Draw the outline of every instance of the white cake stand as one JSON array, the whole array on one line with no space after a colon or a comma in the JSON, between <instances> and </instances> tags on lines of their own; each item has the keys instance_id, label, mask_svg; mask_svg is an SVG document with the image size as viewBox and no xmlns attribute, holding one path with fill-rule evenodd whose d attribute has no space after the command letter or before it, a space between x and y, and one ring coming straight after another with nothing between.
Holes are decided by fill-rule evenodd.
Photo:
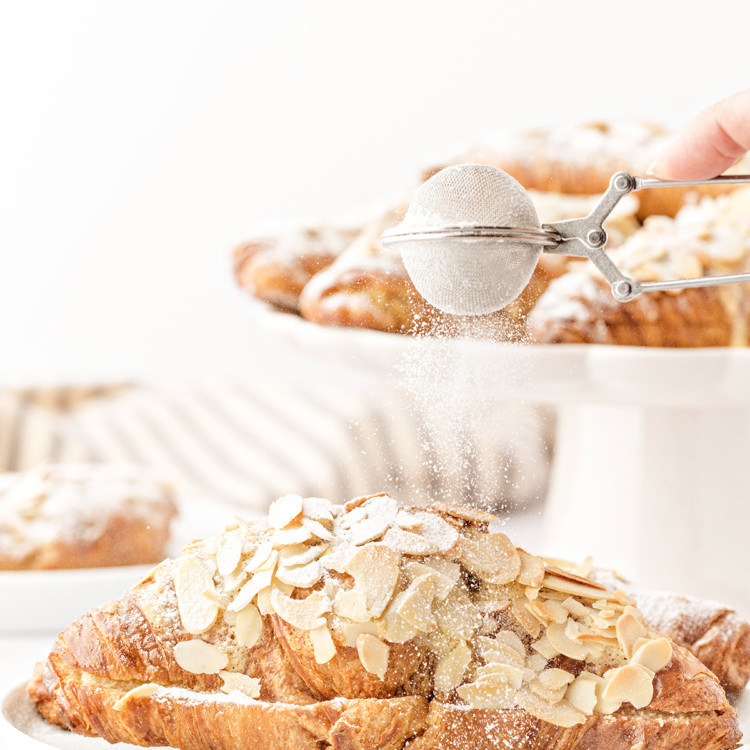
<instances>
[{"instance_id":1,"label":"white cake stand","mask_svg":"<svg viewBox=\"0 0 750 750\"><path fill-rule=\"evenodd\" d=\"M675 350L585 345L524 346L467 340L438 341L369 331L320 327L290 315L266 313L266 324L297 347L311 350L315 355L398 385L400 362L422 358L471 375L467 387L484 398L555 406L558 416L552 477L544 515L544 552L574 560L590 554L598 564L616 569L642 585L726 601L750 615L750 579L745 568L750 548L750 350L724 348Z\"/></svg>"}]
</instances>

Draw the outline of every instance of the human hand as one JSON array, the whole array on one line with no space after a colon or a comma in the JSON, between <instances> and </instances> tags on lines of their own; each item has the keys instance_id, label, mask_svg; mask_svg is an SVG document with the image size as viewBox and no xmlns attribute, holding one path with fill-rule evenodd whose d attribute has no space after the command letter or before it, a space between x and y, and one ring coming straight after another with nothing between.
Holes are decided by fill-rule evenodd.
<instances>
[{"instance_id":1,"label":"human hand","mask_svg":"<svg viewBox=\"0 0 750 750\"><path fill-rule=\"evenodd\" d=\"M667 149L649 169L649 173L661 179L674 180L699 180L712 178L722 173L750 149L750 88L714 104L697 115L676 137Z\"/></svg>"}]
</instances>

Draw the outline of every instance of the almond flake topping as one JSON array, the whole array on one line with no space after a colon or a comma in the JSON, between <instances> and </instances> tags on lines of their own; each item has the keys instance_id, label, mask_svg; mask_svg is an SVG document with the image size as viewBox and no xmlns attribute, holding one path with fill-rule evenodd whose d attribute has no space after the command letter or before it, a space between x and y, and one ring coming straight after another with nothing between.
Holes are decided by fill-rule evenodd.
<instances>
[{"instance_id":1,"label":"almond flake topping","mask_svg":"<svg viewBox=\"0 0 750 750\"><path fill-rule=\"evenodd\" d=\"M132 699L149 697L161 687L157 684L151 683L144 683L130 690L112 705L113 710L118 711L122 710Z\"/></svg>"},{"instance_id":2,"label":"almond flake topping","mask_svg":"<svg viewBox=\"0 0 750 750\"><path fill-rule=\"evenodd\" d=\"M365 670L377 676L380 680L384 680L388 665L389 649L388 645L375 636L367 633L362 633L357 637L356 647L360 661Z\"/></svg>"},{"instance_id":3,"label":"almond flake topping","mask_svg":"<svg viewBox=\"0 0 750 750\"><path fill-rule=\"evenodd\" d=\"M424 575L416 578L405 591L397 607L396 612L400 616L416 629L426 633L435 631L438 627L435 615L432 609L432 604L435 594L435 585L432 575Z\"/></svg>"},{"instance_id":4,"label":"almond flake topping","mask_svg":"<svg viewBox=\"0 0 750 750\"><path fill-rule=\"evenodd\" d=\"M310 546L303 544L297 544L284 547L279 551L280 555L279 562L281 566L288 567L303 565L318 559L327 550L327 545L322 544Z\"/></svg>"},{"instance_id":5,"label":"almond flake topping","mask_svg":"<svg viewBox=\"0 0 750 750\"><path fill-rule=\"evenodd\" d=\"M268 525L275 529L283 529L302 514L303 510L303 502L301 497L297 495L288 495L279 498L271 503L268 512Z\"/></svg>"},{"instance_id":6,"label":"almond flake topping","mask_svg":"<svg viewBox=\"0 0 750 750\"><path fill-rule=\"evenodd\" d=\"M311 641L313 645L314 657L317 664L324 664L330 661L336 654L336 648L330 633L326 625L323 625L309 631Z\"/></svg>"},{"instance_id":7,"label":"almond flake topping","mask_svg":"<svg viewBox=\"0 0 750 750\"><path fill-rule=\"evenodd\" d=\"M382 614L392 597L399 578L401 559L399 553L384 544L368 544L357 549L345 565L345 570L354 578L355 588L365 594L367 609L372 618L378 618Z\"/></svg>"},{"instance_id":8,"label":"almond flake topping","mask_svg":"<svg viewBox=\"0 0 750 750\"><path fill-rule=\"evenodd\" d=\"M471 649L462 641L438 661L435 669L434 682L435 691L444 692L448 692L459 685L467 668L471 661L472 656Z\"/></svg>"},{"instance_id":9,"label":"almond flake topping","mask_svg":"<svg viewBox=\"0 0 750 750\"><path fill-rule=\"evenodd\" d=\"M193 639L179 642L175 645L173 651L175 659L179 666L189 672L196 674L217 674L228 665L228 656L216 646L199 639Z\"/></svg>"},{"instance_id":10,"label":"almond flake topping","mask_svg":"<svg viewBox=\"0 0 750 750\"><path fill-rule=\"evenodd\" d=\"M341 534L344 539L357 546L373 541L382 537L395 521L398 510L398 506L395 500L386 495L371 497L339 519Z\"/></svg>"},{"instance_id":11,"label":"almond flake topping","mask_svg":"<svg viewBox=\"0 0 750 750\"><path fill-rule=\"evenodd\" d=\"M248 648L252 648L258 641L262 635L263 627L263 620L257 607L253 604L249 604L237 613L234 626L237 643L241 646Z\"/></svg>"},{"instance_id":12,"label":"almond flake topping","mask_svg":"<svg viewBox=\"0 0 750 750\"><path fill-rule=\"evenodd\" d=\"M309 631L326 625L326 621L323 615L331 610L331 603L329 599L318 591L313 592L304 599L293 599L274 588L271 594L271 603L276 614L289 624L301 630Z\"/></svg>"},{"instance_id":13,"label":"almond flake topping","mask_svg":"<svg viewBox=\"0 0 750 750\"><path fill-rule=\"evenodd\" d=\"M484 581L496 584L504 584L512 582L521 571L521 559L513 544L505 534L498 532L494 533L466 535L462 537L459 543L459 558L466 568L477 575Z\"/></svg>"},{"instance_id":14,"label":"almond flake topping","mask_svg":"<svg viewBox=\"0 0 750 750\"><path fill-rule=\"evenodd\" d=\"M260 696L260 680L241 673L233 672L222 670L218 674L223 679L223 683L220 689L226 693L237 691L257 700Z\"/></svg>"},{"instance_id":15,"label":"almond flake topping","mask_svg":"<svg viewBox=\"0 0 750 750\"><path fill-rule=\"evenodd\" d=\"M655 673L664 668L671 660L673 652L672 646L670 642L665 636L654 640L650 640L637 647L634 652L632 658L632 663L640 665Z\"/></svg>"},{"instance_id":16,"label":"almond flake topping","mask_svg":"<svg viewBox=\"0 0 750 750\"><path fill-rule=\"evenodd\" d=\"M216 559L218 571L223 577L229 576L236 570L241 558L244 539L244 534L241 529L237 529L223 535L216 554Z\"/></svg>"},{"instance_id":17,"label":"almond flake topping","mask_svg":"<svg viewBox=\"0 0 750 750\"><path fill-rule=\"evenodd\" d=\"M180 558L174 580L179 613L184 628L189 634L198 635L209 629L213 624L218 616L219 608L216 598L216 592L213 577L213 568L207 560L191 556Z\"/></svg>"},{"instance_id":18,"label":"almond flake topping","mask_svg":"<svg viewBox=\"0 0 750 750\"><path fill-rule=\"evenodd\" d=\"M291 567L278 567L275 574L277 579L282 582L295 587L306 588L310 588L316 584L322 576L323 571L319 561L315 560L304 565Z\"/></svg>"}]
</instances>

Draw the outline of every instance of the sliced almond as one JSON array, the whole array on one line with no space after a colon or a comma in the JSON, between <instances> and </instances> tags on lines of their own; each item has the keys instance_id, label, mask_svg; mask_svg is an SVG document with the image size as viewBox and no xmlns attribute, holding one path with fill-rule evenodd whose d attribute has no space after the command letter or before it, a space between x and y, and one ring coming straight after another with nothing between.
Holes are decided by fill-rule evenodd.
<instances>
[{"instance_id":1,"label":"sliced almond","mask_svg":"<svg viewBox=\"0 0 750 750\"><path fill-rule=\"evenodd\" d=\"M545 575L543 586L546 588L563 593L582 598L600 600L604 592L596 585L589 583L583 584L569 578L549 573Z\"/></svg>"},{"instance_id":2,"label":"sliced almond","mask_svg":"<svg viewBox=\"0 0 750 750\"><path fill-rule=\"evenodd\" d=\"M561 653L553 646L546 634L531 644L531 648L536 651L546 659L549 660Z\"/></svg>"},{"instance_id":3,"label":"sliced almond","mask_svg":"<svg viewBox=\"0 0 750 750\"><path fill-rule=\"evenodd\" d=\"M441 503L428 506L427 510L434 512L443 517L448 521L454 520L459 521L459 526L471 525L484 528L490 524L499 520L498 516L492 514L478 509L460 505L444 504Z\"/></svg>"},{"instance_id":4,"label":"sliced almond","mask_svg":"<svg viewBox=\"0 0 750 750\"><path fill-rule=\"evenodd\" d=\"M416 578L410 585L408 589L404 592L396 611L405 621L422 632L428 633L437 630L437 621L431 606L435 595L435 586L433 576L425 575Z\"/></svg>"},{"instance_id":5,"label":"sliced almond","mask_svg":"<svg viewBox=\"0 0 750 750\"><path fill-rule=\"evenodd\" d=\"M234 593L247 581L248 573L240 567L232 573L224 577L223 582L223 590L224 594L230 595Z\"/></svg>"},{"instance_id":6,"label":"sliced almond","mask_svg":"<svg viewBox=\"0 0 750 750\"><path fill-rule=\"evenodd\" d=\"M532 613L546 622L550 622L563 623L567 621L569 614L568 610L560 603L553 600L535 599L526 605Z\"/></svg>"},{"instance_id":7,"label":"sliced almond","mask_svg":"<svg viewBox=\"0 0 750 750\"><path fill-rule=\"evenodd\" d=\"M502 644L512 649L522 656L526 656L526 649L524 644L520 637L514 632L510 630L499 630L490 640L497 645Z\"/></svg>"},{"instance_id":8,"label":"sliced almond","mask_svg":"<svg viewBox=\"0 0 750 750\"><path fill-rule=\"evenodd\" d=\"M648 641L639 646L634 652L632 658L632 663L641 665L653 672L656 673L665 667L671 660L673 651L671 643L665 636L657 639Z\"/></svg>"},{"instance_id":9,"label":"sliced almond","mask_svg":"<svg viewBox=\"0 0 750 750\"><path fill-rule=\"evenodd\" d=\"M318 560L315 560L304 565L292 567L285 567L279 566L276 571L275 575L278 580L289 585L301 588L310 588L316 584L322 576L323 570Z\"/></svg>"},{"instance_id":10,"label":"sliced almond","mask_svg":"<svg viewBox=\"0 0 750 750\"><path fill-rule=\"evenodd\" d=\"M534 676L546 668L549 660L539 653L528 654L526 661L526 667Z\"/></svg>"},{"instance_id":11,"label":"sliced almond","mask_svg":"<svg viewBox=\"0 0 750 750\"><path fill-rule=\"evenodd\" d=\"M493 533L465 535L459 540L459 558L466 568L479 576L482 580L497 584L509 583L515 579L521 568L521 562L520 557L513 544L505 534L498 532Z\"/></svg>"},{"instance_id":12,"label":"sliced almond","mask_svg":"<svg viewBox=\"0 0 750 750\"><path fill-rule=\"evenodd\" d=\"M609 670L603 675L607 684L602 693L602 697L608 701L629 702L637 709L643 708L649 704L653 697L653 687L652 674L641 666L636 664L630 664L625 666Z\"/></svg>"},{"instance_id":13,"label":"sliced almond","mask_svg":"<svg viewBox=\"0 0 750 750\"><path fill-rule=\"evenodd\" d=\"M195 674L217 674L228 665L228 656L216 646L199 639L192 640L182 641L176 644L173 650L175 660L182 669Z\"/></svg>"},{"instance_id":14,"label":"sliced almond","mask_svg":"<svg viewBox=\"0 0 750 750\"><path fill-rule=\"evenodd\" d=\"M341 534L344 539L357 546L373 541L382 537L395 521L398 510L397 502L385 494L371 498L340 519Z\"/></svg>"},{"instance_id":15,"label":"sliced almond","mask_svg":"<svg viewBox=\"0 0 750 750\"><path fill-rule=\"evenodd\" d=\"M342 542L328 549L320 558L320 562L323 567L328 570L333 570L339 573L346 573L345 566L358 548L347 542Z\"/></svg>"},{"instance_id":16,"label":"sliced almond","mask_svg":"<svg viewBox=\"0 0 750 750\"><path fill-rule=\"evenodd\" d=\"M580 619L590 615L592 610L577 600L572 597L568 597L561 602L562 606L573 616Z\"/></svg>"},{"instance_id":17,"label":"sliced almond","mask_svg":"<svg viewBox=\"0 0 750 750\"><path fill-rule=\"evenodd\" d=\"M323 615L331 609L331 602L326 596L316 591L311 593L304 599L293 599L274 589L271 595L271 602L275 613L292 626L302 630L309 631L325 625L326 621Z\"/></svg>"},{"instance_id":18,"label":"sliced almond","mask_svg":"<svg viewBox=\"0 0 750 750\"><path fill-rule=\"evenodd\" d=\"M520 688L523 681L524 673L523 669L511 665L492 662L486 665L479 667L476 671L475 682L488 682L492 680L498 679L516 689Z\"/></svg>"},{"instance_id":19,"label":"sliced almond","mask_svg":"<svg viewBox=\"0 0 750 750\"><path fill-rule=\"evenodd\" d=\"M336 596L333 603L333 608L334 612L337 616L345 618L354 622L367 622L372 619L368 611L365 594L355 589L349 590L340 590Z\"/></svg>"},{"instance_id":20,"label":"sliced almond","mask_svg":"<svg viewBox=\"0 0 750 750\"><path fill-rule=\"evenodd\" d=\"M300 565L304 565L315 560L319 559L328 548L325 544L314 545L298 544L282 548L279 552L279 564L288 567L292 567Z\"/></svg>"},{"instance_id":21,"label":"sliced almond","mask_svg":"<svg viewBox=\"0 0 750 750\"><path fill-rule=\"evenodd\" d=\"M632 612L627 612L620 616L616 624L616 630L617 638L623 651L628 659L632 656L635 642L647 634L646 629L637 617Z\"/></svg>"},{"instance_id":22,"label":"sliced almond","mask_svg":"<svg viewBox=\"0 0 750 750\"><path fill-rule=\"evenodd\" d=\"M571 682L566 691L565 695L565 699L572 705L587 716L592 715L597 702L597 697L596 692L598 683L603 682L601 678L589 672L583 671L576 679Z\"/></svg>"},{"instance_id":23,"label":"sliced almond","mask_svg":"<svg viewBox=\"0 0 750 750\"><path fill-rule=\"evenodd\" d=\"M216 555L217 568L221 576L226 577L234 573L238 566L242 555L244 539L244 534L242 530L237 529L224 534L221 539Z\"/></svg>"},{"instance_id":24,"label":"sliced almond","mask_svg":"<svg viewBox=\"0 0 750 750\"><path fill-rule=\"evenodd\" d=\"M258 611L263 617L274 613L273 607L271 603L271 594L274 588L275 587L269 585L269 586L260 590L257 595L255 600ZM287 594L290 592L282 592Z\"/></svg>"},{"instance_id":25,"label":"sliced almond","mask_svg":"<svg viewBox=\"0 0 750 750\"><path fill-rule=\"evenodd\" d=\"M340 628L341 634L341 645L351 648L355 648L359 636L364 633L379 636L380 632L379 622L374 621L358 623L343 623Z\"/></svg>"},{"instance_id":26,"label":"sliced almond","mask_svg":"<svg viewBox=\"0 0 750 750\"><path fill-rule=\"evenodd\" d=\"M466 590L462 588L454 588L444 601L434 601L432 608L437 621L439 630L454 639L470 641L482 623L481 614L472 603Z\"/></svg>"},{"instance_id":27,"label":"sliced almond","mask_svg":"<svg viewBox=\"0 0 750 750\"><path fill-rule=\"evenodd\" d=\"M240 590L228 608L231 611L239 612L252 602L261 590L271 585L273 578L273 568L257 571L252 577Z\"/></svg>"},{"instance_id":28,"label":"sliced almond","mask_svg":"<svg viewBox=\"0 0 750 750\"><path fill-rule=\"evenodd\" d=\"M445 656L456 647L457 641L437 631L429 634L425 634L420 637L420 643L427 647L431 651L440 659Z\"/></svg>"},{"instance_id":29,"label":"sliced almond","mask_svg":"<svg viewBox=\"0 0 750 750\"><path fill-rule=\"evenodd\" d=\"M325 524L333 522L334 518L333 511L333 507L330 501L323 498L311 497L302 499L303 513L305 517L314 520L319 521Z\"/></svg>"},{"instance_id":30,"label":"sliced almond","mask_svg":"<svg viewBox=\"0 0 750 750\"><path fill-rule=\"evenodd\" d=\"M530 613L525 604L514 601L512 601L509 610L510 614L517 623L522 626L525 631L533 638L538 638L542 628L538 619Z\"/></svg>"},{"instance_id":31,"label":"sliced almond","mask_svg":"<svg viewBox=\"0 0 750 750\"><path fill-rule=\"evenodd\" d=\"M370 500L375 498L388 497L387 492L381 492L376 494L361 496L346 502L344 506L345 513L349 513L355 509L360 507Z\"/></svg>"},{"instance_id":32,"label":"sliced almond","mask_svg":"<svg viewBox=\"0 0 750 750\"><path fill-rule=\"evenodd\" d=\"M247 648L251 648L257 643L261 636L263 631L263 620L257 607L252 604L248 604L247 606L237 613L234 627L236 640L239 645Z\"/></svg>"},{"instance_id":33,"label":"sliced almond","mask_svg":"<svg viewBox=\"0 0 750 750\"><path fill-rule=\"evenodd\" d=\"M546 568L547 573L562 579L588 586L598 589L603 597L608 598L610 593L604 585L591 579L579 575L575 572L576 566L571 567L573 568L559 567L547 563Z\"/></svg>"},{"instance_id":34,"label":"sliced almond","mask_svg":"<svg viewBox=\"0 0 750 750\"><path fill-rule=\"evenodd\" d=\"M421 511L413 514L420 520L420 524L415 530L429 542L438 552L445 553L453 550L459 540L459 534L455 527L452 526L439 516L428 512Z\"/></svg>"},{"instance_id":35,"label":"sliced almond","mask_svg":"<svg viewBox=\"0 0 750 750\"><path fill-rule=\"evenodd\" d=\"M443 601L451 591L458 580L458 576L454 579L450 578L438 571L435 567L418 562L411 561L402 567L410 581L419 576L427 574L434 576L436 597L439 601Z\"/></svg>"},{"instance_id":36,"label":"sliced almond","mask_svg":"<svg viewBox=\"0 0 750 750\"><path fill-rule=\"evenodd\" d=\"M544 559L529 554L523 550L517 549L521 563L521 567L516 579L519 584L535 587L541 586L544 579L545 571Z\"/></svg>"},{"instance_id":37,"label":"sliced almond","mask_svg":"<svg viewBox=\"0 0 750 750\"><path fill-rule=\"evenodd\" d=\"M273 547L277 549L287 546L309 542L314 536L313 530L301 524L297 526L290 526L282 529L276 530L270 540Z\"/></svg>"},{"instance_id":38,"label":"sliced almond","mask_svg":"<svg viewBox=\"0 0 750 750\"><path fill-rule=\"evenodd\" d=\"M525 663L525 658L513 649L503 644L499 643L487 648L482 651L482 656L487 664L498 664L510 666L523 670Z\"/></svg>"},{"instance_id":39,"label":"sliced almond","mask_svg":"<svg viewBox=\"0 0 750 750\"><path fill-rule=\"evenodd\" d=\"M149 697L161 687L157 684L151 683L144 683L128 691L111 706L114 711L119 711L123 709L127 703L134 699Z\"/></svg>"},{"instance_id":40,"label":"sliced almond","mask_svg":"<svg viewBox=\"0 0 750 750\"><path fill-rule=\"evenodd\" d=\"M392 549L404 555L415 556L420 556L429 555L437 552L437 548L428 540L420 534L398 528L389 528L383 537L383 543Z\"/></svg>"},{"instance_id":41,"label":"sliced almond","mask_svg":"<svg viewBox=\"0 0 750 750\"><path fill-rule=\"evenodd\" d=\"M415 627L404 619L397 611L405 598L406 592L401 592L394 597L379 622L379 633L382 638L391 643L404 643L414 638L419 632Z\"/></svg>"},{"instance_id":42,"label":"sliced almond","mask_svg":"<svg viewBox=\"0 0 750 750\"><path fill-rule=\"evenodd\" d=\"M574 680L574 675L565 670L557 668L548 668L539 673L537 678L542 686L550 690L556 690L567 687Z\"/></svg>"},{"instance_id":43,"label":"sliced almond","mask_svg":"<svg viewBox=\"0 0 750 750\"><path fill-rule=\"evenodd\" d=\"M247 572L251 574L257 570L266 563L273 552L273 546L269 540L262 543L256 548L251 556L242 567Z\"/></svg>"},{"instance_id":44,"label":"sliced almond","mask_svg":"<svg viewBox=\"0 0 750 750\"><path fill-rule=\"evenodd\" d=\"M322 625L321 627L310 630L309 633L313 647L314 657L317 664L324 664L331 660L336 654L336 648L327 625Z\"/></svg>"},{"instance_id":45,"label":"sliced almond","mask_svg":"<svg viewBox=\"0 0 750 750\"><path fill-rule=\"evenodd\" d=\"M355 587L365 594L368 611L373 618L378 618L385 609L392 597L399 579L401 558L397 552L384 544L367 544L356 551L349 559L344 568L355 579Z\"/></svg>"},{"instance_id":46,"label":"sliced almond","mask_svg":"<svg viewBox=\"0 0 750 750\"><path fill-rule=\"evenodd\" d=\"M527 689L519 691L518 698L518 705L540 720L549 722L557 726L568 728L586 722L586 715L564 699L554 704L548 702Z\"/></svg>"},{"instance_id":47,"label":"sliced almond","mask_svg":"<svg viewBox=\"0 0 750 750\"><path fill-rule=\"evenodd\" d=\"M367 633L361 633L357 639L356 646L359 658L362 665L368 672L376 675L380 680L384 680L388 665L389 649L388 645L375 636Z\"/></svg>"},{"instance_id":48,"label":"sliced almond","mask_svg":"<svg viewBox=\"0 0 750 750\"><path fill-rule=\"evenodd\" d=\"M330 542L334 540L334 534L330 531L319 521L313 519L303 518L302 525L313 533L313 535L319 539Z\"/></svg>"},{"instance_id":49,"label":"sliced almond","mask_svg":"<svg viewBox=\"0 0 750 750\"><path fill-rule=\"evenodd\" d=\"M303 503L302 498L298 495L286 495L272 502L268 511L268 525L275 529L282 529L288 525L302 514L303 510Z\"/></svg>"},{"instance_id":50,"label":"sliced almond","mask_svg":"<svg viewBox=\"0 0 750 750\"><path fill-rule=\"evenodd\" d=\"M517 692L503 676L488 677L482 680L460 686L456 690L459 697L473 708L480 709L493 709L500 710L513 708L516 703Z\"/></svg>"},{"instance_id":51,"label":"sliced almond","mask_svg":"<svg viewBox=\"0 0 750 750\"><path fill-rule=\"evenodd\" d=\"M554 649L561 654L570 658L578 660L582 660L586 658L587 652L586 646L570 637L566 631L566 624L555 623L551 623L547 629L546 634L547 638Z\"/></svg>"},{"instance_id":52,"label":"sliced almond","mask_svg":"<svg viewBox=\"0 0 750 750\"><path fill-rule=\"evenodd\" d=\"M511 600L509 597L509 590L507 586L495 586L491 585L483 585L480 590L474 594L473 600L475 605L480 612L490 613L505 611L511 604Z\"/></svg>"},{"instance_id":53,"label":"sliced almond","mask_svg":"<svg viewBox=\"0 0 750 750\"><path fill-rule=\"evenodd\" d=\"M175 590L180 618L184 628L189 634L197 635L207 631L213 624L218 616L219 608L217 601L212 566L202 558L188 556L180 559L174 578Z\"/></svg>"},{"instance_id":54,"label":"sliced almond","mask_svg":"<svg viewBox=\"0 0 750 750\"><path fill-rule=\"evenodd\" d=\"M434 677L434 687L436 691L443 692L448 692L459 685L468 666L472 658L472 652L465 642L461 641L448 653L438 660L435 670Z\"/></svg>"},{"instance_id":55,"label":"sliced almond","mask_svg":"<svg viewBox=\"0 0 750 750\"><path fill-rule=\"evenodd\" d=\"M260 679L251 677L242 673L232 672L221 670L218 675L223 678L223 683L220 689L227 694L236 691L240 692L249 697L256 699L260 698Z\"/></svg>"},{"instance_id":56,"label":"sliced almond","mask_svg":"<svg viewBox=\"0 0 750 750\"><path fill-rule=\"evenodd\" d=\"M403 529L412 530L420 526L421 522L420 517L405 510L399 510L395 520L397 526Z\"/></svg>"}]
</instances>

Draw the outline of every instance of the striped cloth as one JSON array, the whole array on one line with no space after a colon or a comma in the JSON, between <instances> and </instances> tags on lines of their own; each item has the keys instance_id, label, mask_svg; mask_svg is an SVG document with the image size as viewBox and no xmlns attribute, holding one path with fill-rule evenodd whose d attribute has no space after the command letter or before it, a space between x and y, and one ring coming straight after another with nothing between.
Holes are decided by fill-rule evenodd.
<instances>
[{"instance_id":1,"label":"striped cloth","mask_svg":"<svg viewBox=\"0 0 750 750\"><path fill-rule=\"evenodd\" d=\"M141 464L156 470L180 492L264 511L274 498L289 492L341 500L385 489L404 502L424 502L437 498L493 508L528 505L543 495L548 475L548 423L543 413L518 406L488 405L482 419L489 429L468 430L433 414L400 390L374 393L356 389L241 384L189 386L147 383L125 383L97 386L0 389L0 470L24 470L45 461L122 462Z\"/></svg>"}]
</instances>

